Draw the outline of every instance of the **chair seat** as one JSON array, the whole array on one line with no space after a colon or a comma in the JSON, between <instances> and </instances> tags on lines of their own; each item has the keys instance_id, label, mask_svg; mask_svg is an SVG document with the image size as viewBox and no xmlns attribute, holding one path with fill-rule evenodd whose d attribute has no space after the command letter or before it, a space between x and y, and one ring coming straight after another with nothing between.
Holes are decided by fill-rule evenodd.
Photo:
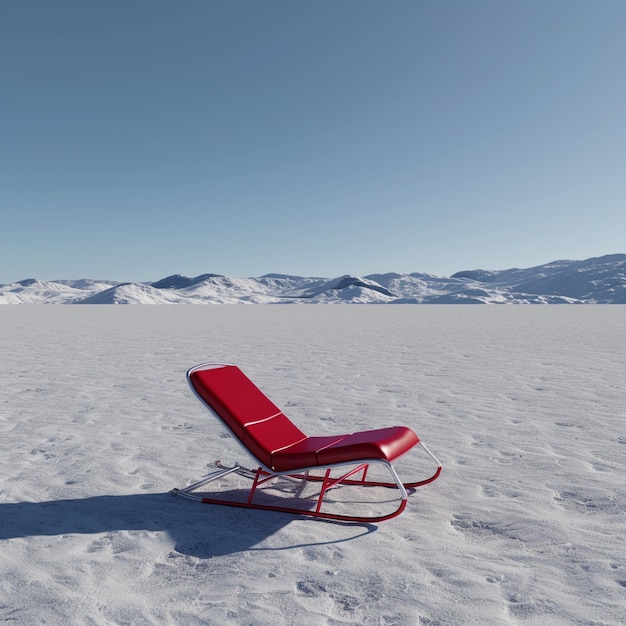
<instances>
[{"instance_id":1,"label":"chair seat","mask_svg":"<svg viewBox=\"0 0 626 626\"><path fill-rule=\"evenodd\" d=\"M391 461L406 452L419 442L418 436L409 428L398 426L343 435L320 437L310 437L291 446L274 452L272 456L272 470L280 472L295 470L299 468L331 465L377 459Z\"/></svg>"}]
</instances>

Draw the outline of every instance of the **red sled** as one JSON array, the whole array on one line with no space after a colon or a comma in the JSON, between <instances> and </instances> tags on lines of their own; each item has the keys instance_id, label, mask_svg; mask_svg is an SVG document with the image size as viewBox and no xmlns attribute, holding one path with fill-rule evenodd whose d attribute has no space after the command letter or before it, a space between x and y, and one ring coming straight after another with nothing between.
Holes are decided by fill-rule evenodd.
<instances>
[{"instance_id":1,"label":"red sled","mask_svg":"<svg viewBox=\"0 0 626 626\"><path fill-rule=\"evenodd\" d=\"M443 465L409 427L397 426L338 435L309 437L297 428L284 414L238 367L229 364L205 363L191 368L187 373L188 383L197 397L218 419L256 464L257 469L249 469L237 464L227 467L217 462L217 469L200 480L182 489L174 489L169 493L205 503L275 511L347 522L380 522L398 516L406 507L409 491L434 481L440 474ZM392 463L415 446L419 446L436 466L435 472L427 478L413 482L402 482ZM349 498L346 502L327 495L338 487L396 489L392 511L372 511L373 502ZM227 477L236 478L238 488L242 479L246 483L243 494L241 489L224 490ZM211 483L218 483L218 493L199 492L200 488ZM359 514L353 510L360 504L367 507L369 511ZM335 504L343 507L343 512L328 511ZM383 473L382 478L371 475ZM306 496L306 490L315 492Z\"/></svg>"}]
</instances>

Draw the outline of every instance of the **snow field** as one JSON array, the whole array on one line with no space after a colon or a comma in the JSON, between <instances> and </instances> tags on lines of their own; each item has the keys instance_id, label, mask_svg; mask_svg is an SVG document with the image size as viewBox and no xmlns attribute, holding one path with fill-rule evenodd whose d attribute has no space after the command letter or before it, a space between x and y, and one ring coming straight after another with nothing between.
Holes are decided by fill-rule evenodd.
<instances>
[{"instance_id":1,"label":"snow field","mask_svg":"<svg viewBox=\"0 0 626 626\"><path fill-rule=\"evenodd\" d=\"M399 624L621 624L626 614L626 435L625 431L626 317L620 306L484 307L436 306L287 307L270 305L195 307L25 306L0 308L0 619L22 624ZM202 476L215 460L248 462L188 389L183 375L188 367L207 360L236 363L307 433L324 434L399 424L410 425L444 462L441 479L416 491L401 517L377 525L340 525L279 514L200 505L166 494ZM402 461L409 474L431 467L417 454Z\"/></svg>"}]
</instances>

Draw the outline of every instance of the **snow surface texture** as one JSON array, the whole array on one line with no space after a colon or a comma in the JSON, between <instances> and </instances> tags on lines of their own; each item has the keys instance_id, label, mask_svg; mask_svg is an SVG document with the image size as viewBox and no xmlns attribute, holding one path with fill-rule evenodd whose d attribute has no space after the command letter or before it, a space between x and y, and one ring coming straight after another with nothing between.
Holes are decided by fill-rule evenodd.
<instances>
[{"instance_id":1,"label":"snow surface texture","mask_svg":"<svg viewBox=\"0 0 626 626\"><path fill-rule=\"evenodd\" d=\"M558 261L527 269L511 269L499 271L463 271L446 278L425 274L376 274L364 277L346 275L335 279L302 277L272 274L257 278L234 278L213 274L204 274L193 278L179 275L173 275L150 284L118 283L111 281L80 280L44 281L28 279L9 285L0 286L0 304L38 303L109 304L157 304L190 303L196 304L231 303L373 303L483 304L519 303L526 304L564 303L626 303L626 255L617 254L579 261Z\"/></svg>"},{"instance_id":2,"label":"snow surface texture","mask_svg":"<svg viewBox=\"0 0 626 626\"><path fill-rule=\"evenodd\" d=\"M1 308L0 324L0 620L20 624L419 625L449 624L618 625L626 615L626 434L625 430L626 320L623 307L284 307L280 306L138 307L23 306ZM200 477L215 460L249 462L185 385L186 368L207 360L237 363L306 433L323 434L398 424L412 426L445 464L440 479L412 494L404 514L379 525L342 525L276 513L209 506L170 496L167 492Z\"/></svg>"}]
</instances>

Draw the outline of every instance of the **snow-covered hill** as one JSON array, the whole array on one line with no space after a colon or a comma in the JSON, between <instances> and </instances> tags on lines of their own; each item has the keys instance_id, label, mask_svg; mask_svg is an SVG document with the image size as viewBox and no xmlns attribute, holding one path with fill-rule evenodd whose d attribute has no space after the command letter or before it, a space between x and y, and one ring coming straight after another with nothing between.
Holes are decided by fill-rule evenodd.
<instances>
[{"instance_id":1,"label":"snow-covered hill","mask_svg":"<svg viewBox=\"0 0 626 626\"><path fill-rule=\"evenodd\" d=\"M46 282L34 279L26 279L13 284L0 286L0 304L70 303L79 301L107 290L118 283L111 281L100 281L84 279L80 280L62 280Z\"/></svg>"},{"instance_id":2,"label":"snow-covered hill","mask_svg":"<svg viewBox=\"0 0 626 626\"><path fill-rule=\"evenodd\" d=\"M164 304L181 303L202 304L225 303L370 303L479 304L516 303L533 304L556 303L603 303L626 304L626 254L615 254L581 261L562 260L526 269L513 268L499 271L481 270L461 271L448 278L418 273L405 274L391 273L370 275L362 277L346 275L335 278L303 277L280 274L269 274L256 278L235 278L209 273L194 277L172 275L149 284L120 283L115 281L75 280L41 281L34 279L23 280L13 284L0 286L0 304L39 303L104 304Z\"/></svg>"}]
</instances>

